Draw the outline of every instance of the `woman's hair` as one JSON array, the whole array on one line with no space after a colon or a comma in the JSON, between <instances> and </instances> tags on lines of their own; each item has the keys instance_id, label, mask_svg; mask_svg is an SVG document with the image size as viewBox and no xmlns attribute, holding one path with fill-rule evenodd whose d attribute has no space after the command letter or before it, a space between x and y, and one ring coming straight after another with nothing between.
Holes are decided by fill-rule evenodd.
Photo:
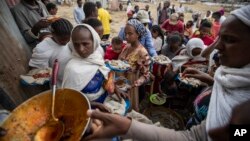
<instances>
[{"instance_id":1,"label":"woman's hair","mask_svg":"<svg viewBox=\"0 0 250 141\"><path fill-rule=\"evenodd\" d=\"M214 18L216 20L220 20L221 16L221 13L219 12L215 12L212 14L212 18Z\"/></svg>"},{"instance_id":2,"label":"woman's hair","mask_svg":"<svg viewBox=\"0 0 250 141\"><path fill-rule=\"evenodd\" d=\"M182 39L180 35L181 34L175 33L170 34L167 38L166 41L168 44L174 44L179 42L181 44L182 43Z\"/></svg>"},{"instance_id":3,"label":"woman's hair","mask_svg":"<svg viewBox=\"0 0 250 141\"><path fill-rule=\"evenodd\" d=\"M102 22L96 18L90 18L88 19L83 21L83 23L87 24L94 28L95 29L97 27L102 26Z\"/></svg>"},{"instance_id":4,"label":"woman's hair","mask_svg":"<svg viewBox=\"0 0 250 141\"><path fill-rule=\"evenodd\" d=\"M49 11L56 8L56 4L53 3L49 3L46 5L46 9Z\"/></svg>"},{"instance_id":5,"label":"woman's hair","mask_svg":"<svg viewBox=\"0 0 250 141\"><path fill-rule=\"evenodd\" d=\"M201 28L205 27L210 28L212 27L212 23L210 22L206 19L202 20L201 19L200 28Z\"/></svg>"},{"instance_id":6,"label":"woman's hair","mask_svg":"<svg viewBox=\"0 0 250 141\"><path fill-rule=\"evenodd\" d=\"M188 22L187 20L186 27L188 24L192 27L194 24L192 20L189 20Z\"/></svg>"},{"instance_id":7,"label":"woman's hair","mask_svg":"<svg viewBox=\"0 0 250 141\"><path fill-rule=\"evenodd\" d=\"M73 28L73 26L68 20L61 18L60 19L56 21L51 24L51 32L55 34L60 36L61 35L70 35Z\"/></svg>"},{"instance_id":8,"label":"woman's hair","mask_svg":"<svg viewBox=\"0 0 250 141\"><path fill-rule=\"evenodd\" d=\"M116 36L117 37L113 37L111 41L111 43L117 44L118 45L123 43L123 41L120 37Z\"/></svg>"},{"instance_id":9,"label":"woman's hair","mask_svg":"<svg viewBox=\"0 0 250 141\"><path fill-rule=\"evenodd\" d=\"M178 13L178 17L179 17L183 16L184 18L184 13Z\"/></svg>"},{"instance_id":10,"label":"woman's hair","mask_svg":"<svg viewBox=\"0 0 250 141\"><path fill-rule=\"evenodd\" d=\"M158 32L158 33L162 40L162 46L164 43L164 36L162 31L159 25L153 25L151 29L152 32Z\"/></svg>"},{"instance_id":11,"label":"woman's hair","mask_svg":"<svg viewBox=\"0 0 250 141\"><path fill-rule=\"evenodd\" d=\"M102 6L101 2L99 1L97 1L96 4L97 8L101 8Z\"/></svg>"},{"instance_id":12,"label":"woman's hair","mask_svg":"<svg viewBox=\"0 0 250 141\"><path fill-rule=\"evenodd\" d=\"M92 2L85 2L84 7L83 5L83 10L85 14L86 18L87 17L91 16L92 12L96 10L96 4Z\"/></svg>"}]
</instances>

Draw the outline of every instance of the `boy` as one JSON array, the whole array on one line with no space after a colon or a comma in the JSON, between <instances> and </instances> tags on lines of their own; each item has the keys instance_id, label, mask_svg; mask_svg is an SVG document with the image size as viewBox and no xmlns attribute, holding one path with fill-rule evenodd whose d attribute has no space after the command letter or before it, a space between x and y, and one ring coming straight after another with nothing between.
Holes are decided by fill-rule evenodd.
<instances>
[{"instance_id":1,"label":"boy","mask_svg":"<svg viewBox=\"0 0 250 141\"><path fill-rule=\"evenodd\" d=\"M56 15L58 10L57 6L55 5L57 4L52 3L48 3L46 6L47 9L50 15Z\"/></svg>"},{"instance_id":2,"label":"boy","mask_svg":"<svg viewBox=\"0 0 250 141\"><path fill-rule=\"evenodd\" d=\"M111 45L107 47L105 54L104 59L111 60L117 60L118 58L118 57L122 51L125 46L125 43L123 43L122 39L117 36L118 37L114 37L111 42Z\"/></svg>"}]
</instances>

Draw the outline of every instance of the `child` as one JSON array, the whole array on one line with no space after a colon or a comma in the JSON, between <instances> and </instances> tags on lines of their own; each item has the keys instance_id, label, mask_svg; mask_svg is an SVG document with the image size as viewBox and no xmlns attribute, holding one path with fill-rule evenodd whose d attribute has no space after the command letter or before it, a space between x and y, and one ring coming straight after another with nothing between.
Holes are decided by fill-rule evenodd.
<instances>
[{"instance_id":1,"label":"child","mask_svg":"<svg viewBox=\"0 0 250 141\"><path fill-rule=\"evenodd\" d=\"M159 55L161 51L162 47L164 43L164 36L161 29L159 25L153 25L151 31L151 32L153 39L153 46L154 46L157 53Z\"/></svg>"},{"instance_id":2,"label":"child","mask_svg":"<svg viewBox=\"0 0 250 141\"><path fill-rule=\"evenodd\" d=\"M220 22L221 14L220 12L214 12L212 15L212 17L214 20L212 24L212 26L211 30L214 37L215 39L217 37L221 26Z\"/></svg>"},{"instance_id":3,"label":"child","mask_svg":"<svg viewBox=\"0 0 250 141\"><path fill-rule=\"evenodd\" d=\"M182 39L180 34L176 33L172 33L174 34L171 34L168 36L166 42L168 43L164 46L163 47L161 53L166 56L170 59L174 58L180 51L181 50L183 49L182 43Z\"/></svg>"},{"instance_id":4,"label":"child","mask_svg":"<svg viewBox=\"0 0 250 141\"><path fill-rule=\"evenodd\" d=\"M46 4L46 7L50 15L56 15L58 10L57 6L55 6L57 5L53 3L50 3Z\"/></svg>"},{"instance_id":5,"label":"child","mask_svg":"<svg viewBox=\"0 0 250 141\"><path fill-rule=\"evenodd\" d=\"M117 36L118 37L114 37L111 42L111 45L106 48L106 53L105 51L104 59L111 60L117 60L118 58L118 57L122 51L125 46L125 43L123 43L122 39Z\"/></svg>"},{"instance_id":6,"label":"child","mask_svg":"<svg viewBox=\"0 0 250 141\"><path fill-rule=\"evenodd\" d=\"M184 35L187 42L192 36L193 32L192 28L194 24L192 20L189 20L186 24L184 31Z\"/></svg>"},{"instance_id":7,"label":"child","mask_svg":"<svg viewBox=\"0 0 250 141\"><path fill-rule=\"evenodd\" d=\"M51 24L51 29L52 37L48 37L46 38L41 42L33 49L33 53L31 58L29 62L29 66L33 68L39 68L43 69L48 67L52 68L55 59L58 59L59 63L58 86L60 86L63 76L64 68L67 63L71 57L71 52L67 45L70 39L71 30L73 29L73 25L67 20L62 18L58 20Z\"/></svg>"},{"instance_id":8,"label":"child","mask_svg":"<svg viewBox=\"0 0 250 141\"><path fill-rule=\"evenodd\" d=\"M208 46L214 42L214 39L212 35L211 30L212 25L209 21L205 20L204 19L201 23L199 30L195 31L192 37L194 38L198 38L203 39L201 40L205 43L204 44Z\"/></svg>"},{"instance_id":9,"label":"child","mask_svg":"<svg viewBox=\"0 0 250 141\"><path fill-rule=\"evenodd\" d=\"M101 21L96 18L88 18L90 19L86 19L82 22L89 25L95 29L95 30L98 34L101 39L102 39L104 30L103 27L102 23L101 22Z\"/></svg>"}]
</instances>

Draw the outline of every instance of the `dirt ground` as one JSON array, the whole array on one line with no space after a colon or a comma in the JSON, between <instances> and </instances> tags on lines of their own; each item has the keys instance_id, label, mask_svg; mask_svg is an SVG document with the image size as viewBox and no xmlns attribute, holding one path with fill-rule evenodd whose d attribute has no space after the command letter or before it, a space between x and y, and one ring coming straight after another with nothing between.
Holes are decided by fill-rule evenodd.
<instances>
[{"instance_id":1,"label":"dirt ground","mask_svg":"<svg viewBox=\"0 0 250 141\"><path fill-rule=\"evenodd\" d=\"M111 11L109 10L110 13L113 21L111 24L111 38L118 35L118 33L121 27L124 26L127 19L126 11ZM189 4L185 3L182 5L188 9L191 9L195 12L200 12L202 13L202 17L204 16L207 10L216 11L221 8L218 6L211 6L203 4L199 2L198 2L194 4ZM71 6L66 5L58 6L58 15L71 21L74 25L76 24L74 20L73 14L73 10L76 5L76 2L73 2L75 3ZM161 0L160 1L158 0L155 4L147 2L132 2L132 6L134 7L134 5L139 5L140 9L144 9L145 6L148 5L150 6L150 10L152 14L152 16L156 21L157 14L157 10L156 10L159 3L161 2L163 6L163 1ZM185 21L190 20L191 18L191 13L185 13ZM175 1L171 1L171 5L173 4L176 6L174 7L179 7L179 2ZM126 5L124 5L124 9L126 9Z\"/></svg>"}]
</instances>

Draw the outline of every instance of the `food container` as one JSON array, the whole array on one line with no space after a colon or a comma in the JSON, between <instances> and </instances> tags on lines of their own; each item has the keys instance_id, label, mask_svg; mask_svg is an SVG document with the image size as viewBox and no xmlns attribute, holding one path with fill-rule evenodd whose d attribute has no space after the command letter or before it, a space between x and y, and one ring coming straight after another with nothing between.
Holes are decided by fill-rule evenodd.
<instances>
[{"instance_id":1,"label":"food container","mask_svg":"<svg viewBox=\"0 0 250 141\"><path fill-rule=\"evenodd\" d=\"M150 102L156 105L164 105L162 104L166 103L167 95L165 94L161 94L161 95L157 93L158 94L152 94L150 97Z\"/></svg>"},{"instance_id":2,"label":"food container","mask_svg":"<svg viewBox=\"0 0 250 141\"><path fill-rule=\"evenodd\" d=\"M112 71L119 72L125 72L129 70L130 68L130 64L129 66L128 62L120 60L112 60L107 62L106 61L106 66L112 70Z\"/></svg>"},{"instance_id":3,"label":"food container","mask_svg":"<svg viewBox=\"0 0 250 141\"><path fill-rule=\"evenodd\" d=\"M51 116L51 108L52 98L51 94L52 94L51 90L41 93L29 99L17 107L0 126L7 131L6 135L0 138L1 141L11 141L15 140L28 141L33 141L37 131L44 125L47 123ZM59 120L63 122L65 129L61 138L61 140L68 141L75 141L80 140L83 135L88 127L90 119L87 115L87 110L90 109L90 103L86 96L80 92L72 89L57 89L56 93L55 106L55 115Z\"/></svg>"}]
</instances>

